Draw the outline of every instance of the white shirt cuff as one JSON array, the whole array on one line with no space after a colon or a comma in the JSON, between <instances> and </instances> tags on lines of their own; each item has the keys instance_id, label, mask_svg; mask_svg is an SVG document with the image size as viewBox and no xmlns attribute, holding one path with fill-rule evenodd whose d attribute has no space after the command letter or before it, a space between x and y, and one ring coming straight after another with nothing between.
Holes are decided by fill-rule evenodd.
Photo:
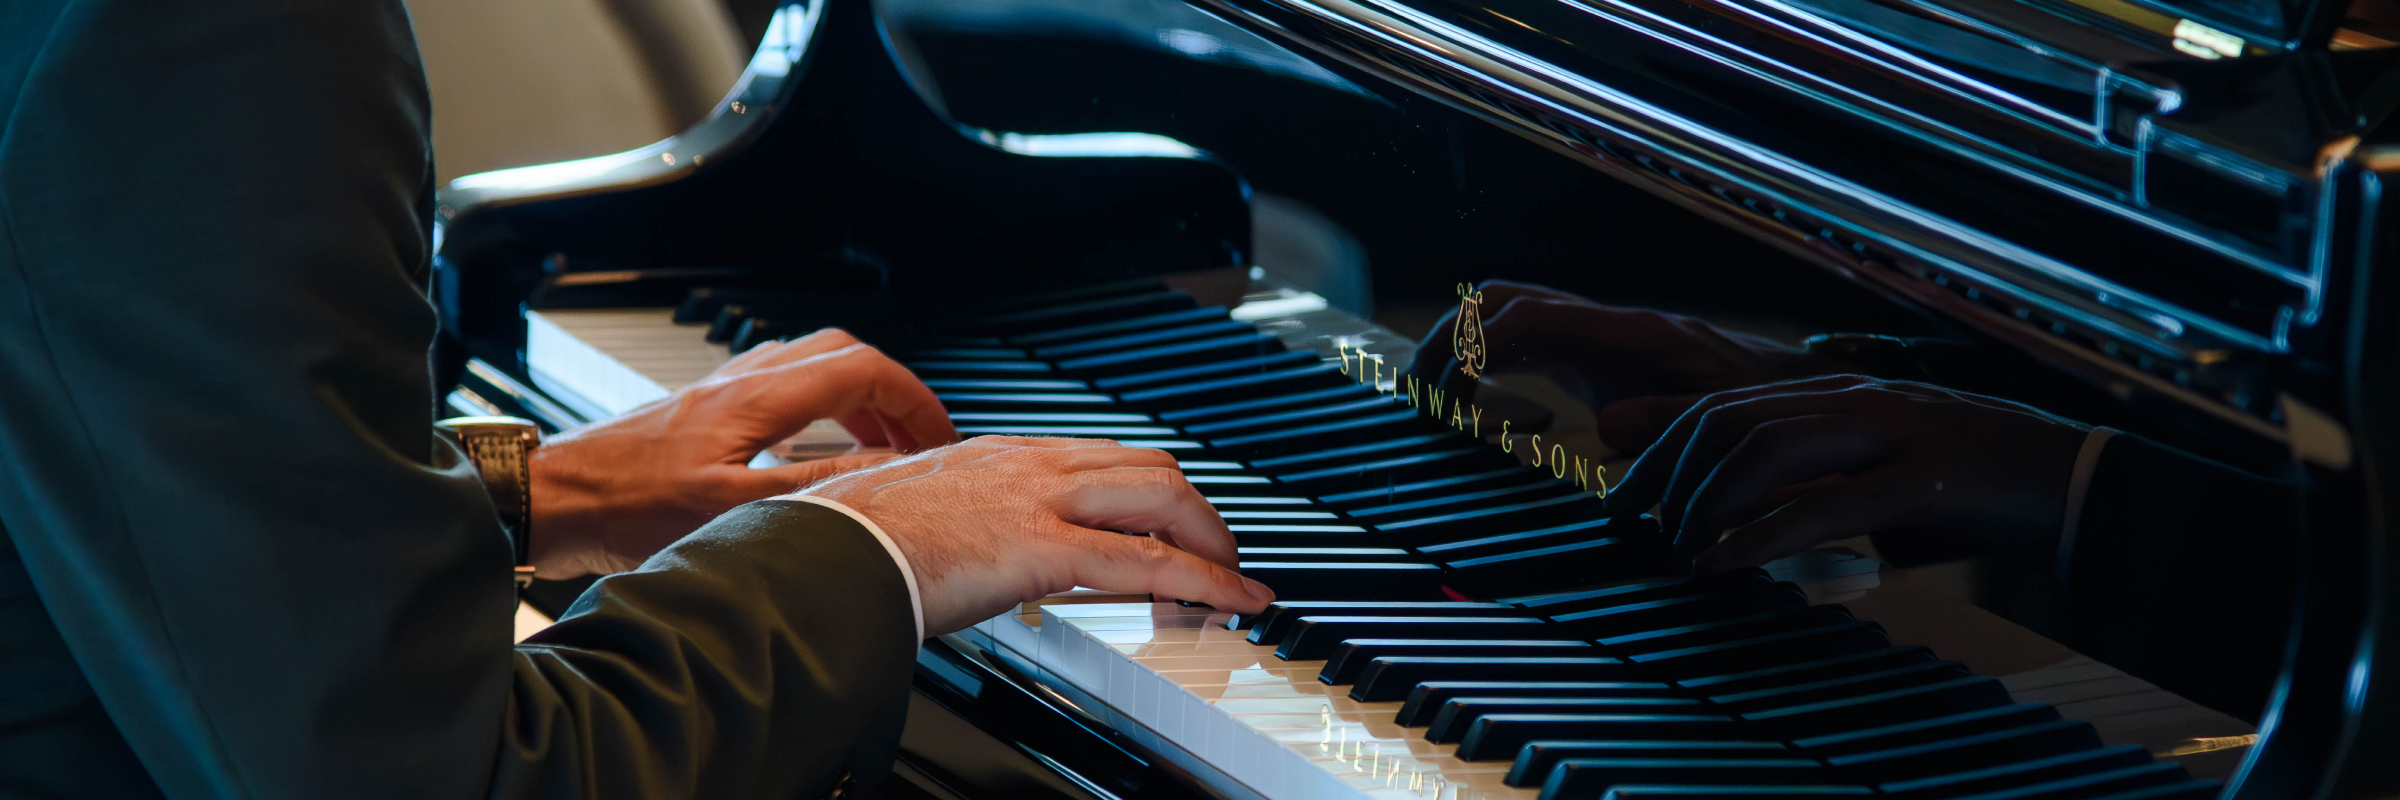
<instances>
[{"instance_id":1,"label":"white shirt cuff","mask_svg":"<svg viewBox=\"0 0 2400 800\"><path fill-rule=\"evenodd\" d=\"M843 504L823 497L807 495L784 495L775 499L805 502L818 505L838 511L859 523L881 543L903 575L911 605L917 639L921 641L926 638L925 624L922 601L912 567L905 555L892 538L870 519Z\"/></svg>"},{"instance_id":2,"label":"white shirt cuff","mask_svg":"<svg viewBox=\"0 0 2400 800\"><path fill-rule=\"evenodd\" d=\"M2073 466L2064 505L2065 514L2059 536L2054 576L2063 586L2072 559L2082 513L2089 487L2096 471L2097 463L2107 441L2119 433L2115 428L2095 427L2090 431L2077 456Z\"/></svg>"}]
</instances>

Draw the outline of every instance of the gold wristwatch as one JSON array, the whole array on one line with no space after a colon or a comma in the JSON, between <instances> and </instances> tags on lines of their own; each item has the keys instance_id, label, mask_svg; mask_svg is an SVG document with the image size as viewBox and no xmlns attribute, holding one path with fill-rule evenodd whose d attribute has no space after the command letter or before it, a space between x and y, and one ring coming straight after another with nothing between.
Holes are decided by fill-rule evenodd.
<instances>
[{"instance_id":1,"label":"gold wristwatch","mask_svg":"<svg viewBox=\"0 0 2400 800\"><path fill-rule=\"evenodd\" d=\"M531 535L530 456L540 443L540 429L533 421L511 417L486 416L452 418L436 423L437 427L453 432L469 460L474 464L512 540L514 551L514 582L521 591L530 585L536 569L530 564L529 545Z\"/></svg>"}]
</instances>

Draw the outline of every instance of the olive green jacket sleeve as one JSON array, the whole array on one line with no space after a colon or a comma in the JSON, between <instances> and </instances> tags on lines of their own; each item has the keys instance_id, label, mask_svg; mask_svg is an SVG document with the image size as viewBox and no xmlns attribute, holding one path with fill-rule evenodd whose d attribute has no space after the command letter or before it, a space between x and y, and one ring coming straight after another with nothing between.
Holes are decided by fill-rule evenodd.
<instances>
[{"instance_id":1,"label":"olive green jacket sleeve","mask_svg":"<svg viewBox=\"0 0 2400 800\"><path fill-rule=\"evenodd\" d=\"M181 798L820 797L849 772L866 779L890 760L916 645L904 576L872 535L834 510L796 503L757 503L726 515L632 573L603 581L553 630L512 649L509 547L479 486L430 433L435 394L425 363L436 320L422 293L432 207L426 90L399 0L20 0L0 4L0 530L0 791L120 797L154 788Z\"/></svg>"}]
</instances>

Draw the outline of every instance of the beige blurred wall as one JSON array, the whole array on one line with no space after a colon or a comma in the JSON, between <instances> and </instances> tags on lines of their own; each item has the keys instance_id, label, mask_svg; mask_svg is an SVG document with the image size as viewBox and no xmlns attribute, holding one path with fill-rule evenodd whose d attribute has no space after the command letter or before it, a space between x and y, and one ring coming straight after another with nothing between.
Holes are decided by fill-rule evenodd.
<instances>
[{"instance_id":1,"label":"beige blurred wall","mask_svg":"<svg viewBox=\"0 0 2400 800\"><path fill-rule=\"evenodd\" d=\"M635 148L669 136L705 115L730 88L751 52L722 0L407 0L432 94L437 177L442 182L474 172L587 157Z\"/></svg>"}]
</instances>

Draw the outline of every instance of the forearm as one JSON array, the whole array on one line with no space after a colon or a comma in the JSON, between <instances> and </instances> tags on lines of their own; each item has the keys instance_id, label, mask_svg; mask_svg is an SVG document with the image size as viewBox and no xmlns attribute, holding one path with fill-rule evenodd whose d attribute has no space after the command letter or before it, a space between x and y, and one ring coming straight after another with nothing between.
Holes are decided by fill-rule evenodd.
<instances>
[{"instance_id":1,"label":"forearm","mask_svg":"<svg viewBox=\"0 0 2400 800\"><path fill-rule=\"evenodd\" d=\"M158 4L49 0L51 16L20 27L22 4L0 6L0 82L11 135L0 138L0 476L0 520L41 603L1 607L0 632L52 624L59 644L46 663L89 689L94 702L44 717L19 714L15 686L0 686L1 751L30 731L67 731L118 761L0 762L0 785L24 786L10 770L132 763L167 796L283 798L574 796L666 787L791 787L824 784L887 739L913 643L902 579L871 537L845 522L755 522L742 511L602 591L540 647L510 650L510 547L472 473L437 445L425 359L436 321L416 283L426 267L432 192L424 91L399 2ZM0 646L0 675L29 662L28 652Z\"/></svg>"},{"instance_id":2,"label":"forearm","mask_svg":"<svg viewBox=\"0 0 2400 800\"><path fill-rule=\"evenodd\" d=\"M518 647L508 726L493 789L494 797L821 797L846 775L865 783L888 769L901 725L917 639L905 574L873 535L836 510L795 501L764 501L737 508L632 571L600 580L559 622Z\"/></svg>"}]
</instances>

